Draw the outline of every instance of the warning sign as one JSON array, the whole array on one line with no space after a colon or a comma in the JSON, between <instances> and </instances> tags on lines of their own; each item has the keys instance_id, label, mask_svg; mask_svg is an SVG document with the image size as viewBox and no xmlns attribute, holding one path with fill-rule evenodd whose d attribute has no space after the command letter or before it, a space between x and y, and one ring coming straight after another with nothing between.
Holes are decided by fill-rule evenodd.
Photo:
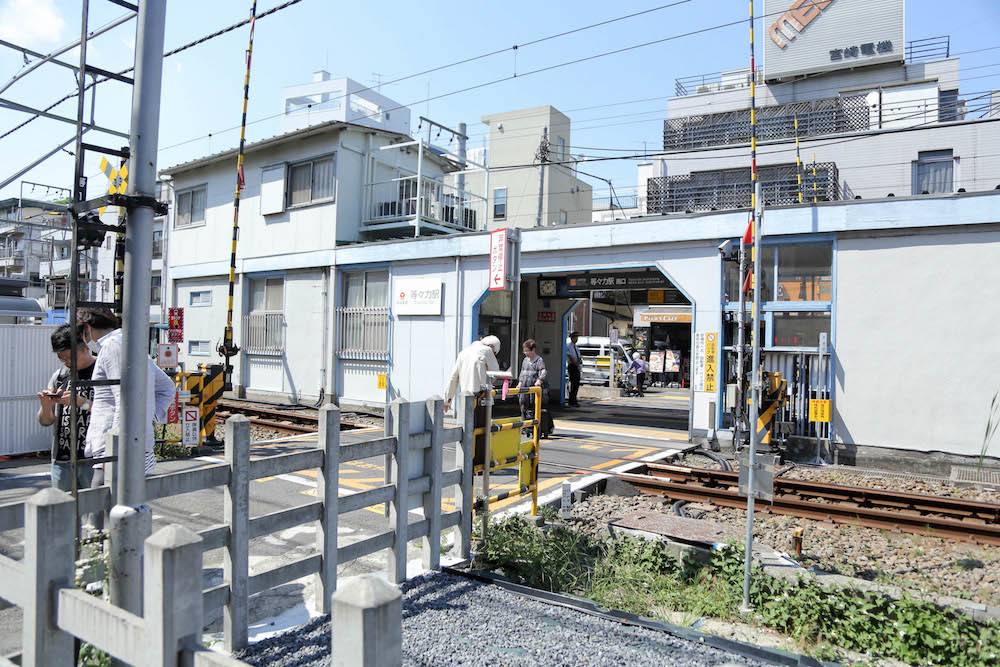
<instances>
[{"instance_id":1,"label":"warning sign","mask_svg":"<svg viewBox=\"0 0 1000 667\"><path fill-rule=\"evenodd\" d=\"M184 309L181 307L170 307L168 317L168 341L171 343L179 343L183 341L184 317Z\"/></svg>"},{"instance_id":2,"label":"warning sign","mask_svg":"<svg viewBox=\"0 0 1000 667\"><path fill-rule=\"evenodd\" d=\"M810 399L809 406L809 418L811 422L822 422L827 423L831 421L831 401L827 399Z\"/></svg>"},{"instance_id":3,"label":"warning sign","mask_svg":"<svg viewBox=\"0 0 1000 667\"><path fill-rule=\"evenodd\" d=\"M175 393L173 401L168 407L167 414L167 424L175 424L179 422L179 399L178 394L176 391Z\"/></svg>"},{"instance_id":4,"label":"warning sign","mask_svg":"<svg viewBox=\"0 0 1000 667\"><path fill-rule=\"evenodd\" d=\"M387 385L387 374L380 373L377 377L377 388L382 390L386 389Z\"/></svg>"},{"instance_id":5,"label":"warning sign","mask_svg":"<svg viewBox=\"0 0 1000 667\"><path fill-rule=\"evenodd\" d=\"M714 332L695 333L692 352L692 368L691 373L693 391L715 392L717 386L718 364L718 334Z\"/></svg>"},{"instance_id":6,"label":"warning sign","mask_svg":"<svg viewBox=\"0 0 1000 667\"><path fill-rule=\"evenodd\" d=\"M505 290L507 286L506 276L507 266L507 229L503 228L492 231L490 235L490 256L489 291L501 290Z\"/></svg>"},{"instance_id":7,"label":"warning sign","mask_svg":"<svg viewBox=\"0 0 1000 667\"><path fill-rule=\"evenodd\" d=\"M192 407L186 406L182 409L182 416L183 420L182 427L182 444L195 446L199 444L200 429L199 420L199 408L196 406Z\"/></svg>"},{"instance_id":8,"label":"warning sign","mask_svg":"<svg viewBox=\"0 0 1000 667\"><path fill-rule=\"evenodd\" d=\"M178 368L178 356L179 348L177 344L171 343L162 343L157 345L157 356L156 363L161 368Z\"/></svg>"}]
</instances>

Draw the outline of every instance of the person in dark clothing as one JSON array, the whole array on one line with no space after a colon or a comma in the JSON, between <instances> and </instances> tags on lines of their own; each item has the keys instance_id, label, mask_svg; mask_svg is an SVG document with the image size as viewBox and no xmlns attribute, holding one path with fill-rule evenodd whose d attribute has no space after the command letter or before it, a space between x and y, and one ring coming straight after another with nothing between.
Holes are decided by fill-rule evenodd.
<instances>
[{"instance_id":1,"label":"person in dark clothing","mask_svg":"<svg viewBox=\"0 0 1000 667\"><path fill-rule=\"evenodd\" d=\"M89 380L92 376L95 359L80 336L73 342L69 325L62 325L50 337L51 348L64 366L54 372L45 390L38 393L40 407L37 416L39 423L45 426L55 425L51 450L51 478L53 487L69 492L72 488L71 448L75 443L78 458L83 459L93 393L93 387L77 387L77 442L72 444L71 418L69 385L71 357L76 356L77 380ZM82 464L77 466L77 489L85 489L90 487L93 474L93 466Z\"/></svg>"},{"instance_id":2,"label":"person in dark clothing","mask_svg":"<svg viewBox=\"0 0 1000 667\"><path fill-rule=\"evenodd\" d=\"M570 342L566 344L565 349L568 377L570 386L567 404L572 407L579 407L577 396L581 379L582 358L577 347L577 343L579 336L579 332L573 331L568 338Z\"/></svg>"}]
</instances>

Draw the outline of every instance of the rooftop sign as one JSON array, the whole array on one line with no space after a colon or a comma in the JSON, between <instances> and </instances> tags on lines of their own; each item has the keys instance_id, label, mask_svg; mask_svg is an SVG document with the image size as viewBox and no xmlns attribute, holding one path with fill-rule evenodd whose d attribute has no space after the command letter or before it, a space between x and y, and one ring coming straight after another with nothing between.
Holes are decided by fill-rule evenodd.
<instances>
[{"instance_id":1,"label":"rooftop sign","mask_svg":"<svg viewBox=\"0 0 1000 667\"><path fill-rule=\"evenodd\" d=\"M905 55L905 0L783 0L764 0L764 78L770 80L889 62L903 62Z\"/></svg>"}]
</instances>

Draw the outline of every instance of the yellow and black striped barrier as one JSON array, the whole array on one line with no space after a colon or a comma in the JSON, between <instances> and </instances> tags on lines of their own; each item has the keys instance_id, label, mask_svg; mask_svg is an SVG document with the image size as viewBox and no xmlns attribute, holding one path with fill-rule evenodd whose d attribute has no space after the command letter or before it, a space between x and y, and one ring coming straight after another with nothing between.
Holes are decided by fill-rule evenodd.
<instances>
[{"instance_id":1,"label":"yellow and black striped barrier","mask_svg":"<svg viewBox=\"0 0 1000 667\"><path fill-rule=\"evenodd\" d=\"M200 413L202 427L200 437L204 443L215 445L219 443L215 436L216 428L216 418L219 402L224 394L224 364L200 364L199 369L203 375L201 394Z\"/></svg>"},{"instance_id":2,"label":"yellow and black striped barrier","mask_svg":"<svg viewBox=\"0 0 1000 667\"><path fill-rule=\"evenodd\" d=\"M787 393L787 380L783 379L780 373L774 372L764 372L765 387L761 399L762 405L767 407L758 415L757 426L757 432L758 442L762 444L770 444L774 425L778 410L784 403Z\"/></svg>"},{"instance_id":3,"label":"yellow and black striped barrier","mask_svg":"<svg viewBox=\"0 0 1000 667\"><path fill-rule=\"evenodd\" d=\"M497 502L508 497L531 493L532 499L532 515L537 515L537 489L539 450L539 428L541 424L541 387L533 387L508 389L507 395L531 394L534 398L534 419L512 418L495 419L489 424L490 438L490 473L512 467L518 466L519 489L506 492L489 499L489 503ZM531 428L532 438L522 441L520 430ZM476 436L485 434L488 429L484 426L473 431ZM473 468L478 475L485 471L482 463ZM482 509L482 498L477 506ZM494 389L494 397L499 393ZM486 488L484 494L489 492Z\"/></svg>"}]
</instances>

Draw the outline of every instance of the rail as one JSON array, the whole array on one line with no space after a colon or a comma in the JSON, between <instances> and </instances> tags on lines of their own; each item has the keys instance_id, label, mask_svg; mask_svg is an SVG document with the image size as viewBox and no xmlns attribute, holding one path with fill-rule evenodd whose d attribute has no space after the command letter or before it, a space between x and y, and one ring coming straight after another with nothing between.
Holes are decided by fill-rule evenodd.
<instances>
[{"instance_id":1,"label":"rail","mask_svg":"<svg viewBox=\"0 0 1000 667\"><path fill-rule=\"evenodd\" d=\"M910 63L921 62L946 58L950 57L950 36L939 36L935 37L907 41L905 52L906 63Z\"/></svg>"},{"instance_id":2,"label":"rail","mask_svg":"<svg viewBox=\"0 0 1000 667\"><path fill-rule=\"evenodd\" d=\"M150 554L150 545L164 530L146 541L146 618L137 617L67 586L74 579L73 504L68 495L48 488L25 502L0 506L0 531L25 528L26 549L23 561L0 557L0 598L24 609L23 643L26 665L71 664L62 654L72 650L74 635L123 660L137 664L161 664L155 656L136 654L149 644L151 629L161 626L177 635L166 644L182 647L191 635L200 638L202 614L224 607L224 645L229 652L248 645L249 597L308 575L317 576L317 609L329 613L339 565L388 549L388 580L398 584L406 579L407 541L421 538L423 566L428 569L440 568L441 534L454 528L457 555L468 559L471 547L474 400L469 393L458 397L461 426L445 428L442 400L436 397L417 403L393 402L388 409L383 437L348 437L341 441L339 408L327 405L320 411L317 449L251 459L250 422L239 414L226 421L225 463L147 478L147 501L224 486L224 523L195 533L174 525L166 529L186 556L176 556L172 569L156 570L163 558ZM307 469L316 470L316 501L305 505L256 516L250 514L251 480ZM275 568L249 574L250 539L318 521L316 553ZM382 502L390 503L388 530L352 544L337 545L339 516ZM389 484L339 497L340 464L376 456L388 456ZM223 583L198 592L203 578L191 574L202 567L202 551L225 548ZM108 486L79 492L79 513L109 511L112 498ZM160 609L175 607L187 619L178 627L155 620ZM456 486L456 511L444 512L441 507L442 488ZM443 445L458 443L454 467L443 464ZM410 524L409 512L420 508L424 519ZM51 506L52 519L40 519L39 508ZM162 590L165 598L162 608L156 595ZM54 629L48 619L59 619Z\"/></svg>"}]
</instances>

